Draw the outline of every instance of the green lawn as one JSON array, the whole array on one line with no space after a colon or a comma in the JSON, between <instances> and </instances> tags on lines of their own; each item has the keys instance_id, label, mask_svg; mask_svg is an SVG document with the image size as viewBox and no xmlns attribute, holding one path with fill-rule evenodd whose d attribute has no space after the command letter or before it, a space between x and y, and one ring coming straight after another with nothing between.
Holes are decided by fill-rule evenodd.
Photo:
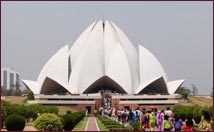
<instances>
[{"instance_id":1,"label":"green lawn","mask_svg":"<svg viewBox=\"0 0 214 132\"><path fill-rule=\"evenodd\" d=\"M110 130L106 128L100 120L96 117L97 124L99 128L100 131L108 131Z\"/></svg>"},{"instance_id":2,"label":"green lawn","mask_svg":"<svg viewBox=\"0 0 214 132\"><path fill-rule=\"evenodd\" d=\"M77 110L70 108L72 107L66 106L57 106L57 107L59 110L58 114L61 115L67 114L66 113L68 110L74 112L78 111Z\"/></svg>"},{"instance_id":3,"label":"green lawn","mask_svg":"<svg viewBox=\"0 0 214 132\"><path fill-rule=\"evenodd\" d=\"M82 120L77 124L73 130L74 131L85 131L85 129L88 119L88 117L84 117L83 120Z\"/></svg>"}]
</instances>

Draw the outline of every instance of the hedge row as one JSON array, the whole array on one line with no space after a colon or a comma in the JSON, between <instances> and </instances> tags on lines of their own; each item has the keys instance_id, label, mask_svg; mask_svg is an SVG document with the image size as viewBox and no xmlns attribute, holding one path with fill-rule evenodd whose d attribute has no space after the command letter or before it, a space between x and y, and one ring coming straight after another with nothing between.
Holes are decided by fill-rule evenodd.
<instances>
[{"instance_id":1,"label":"hedge row","mask_svg":"<svg viewBox=\"0 0 214 132\"><path fill-rule=\"evenodd\" d=\"M132 127L125 127L117 122L115 121L113 121L109 118L105 116L98 116L98 119L103 123L105 127L109 129L111 131L126 131L127 130L128 131L133 130Z\"/></svg>"},{"instance_id":2,"label":"hedge row","mask_svg":"<svg viewBox=\"0 0 214 132\"><path fill-rule=\"evenodd\" d=\"M3 127L3 123L7 116L8 117L10 115L14 114L23 116L28 122L31 119L35 120L37 118L38 114L39 112L39 114L46 113L53 113L58 114L58 108L53 106L34 105L24 106L26 105L15 104L11 104L5 101L2 101L1 108L2 106L2 112L1 117L2 125Z\"/></svg>"},{"instance_id":3,"label":"hedge row","mask_svg":"<svg viewBox=\"0 0 214 132\"><path fill-rule=\"evenodd\" d=\"M200 122L202 114L201 115L202 110L205 110L209 112L210 116L212 115L213 108L211 105L210 107L204 106L200 106L196 105L192 106L185 106L177 104L177 105L174 106L173 111L175 115L179 115L183 121L188 117L194 118L195 122L198 124Z\"/></svg>"},{"instance_id":4,"label":"hedge row","mask_svg":"<svg viewBox=\"0 0 214 132\"><path fill-rule=\"evenodd\" d=\"M63 121L64 121L64 125L63 129L66 131L70 131L71 130L82 120L85 115L85 111L78 111L80 112L68 113L62 117Z\"/></svg>"}]
</instances>

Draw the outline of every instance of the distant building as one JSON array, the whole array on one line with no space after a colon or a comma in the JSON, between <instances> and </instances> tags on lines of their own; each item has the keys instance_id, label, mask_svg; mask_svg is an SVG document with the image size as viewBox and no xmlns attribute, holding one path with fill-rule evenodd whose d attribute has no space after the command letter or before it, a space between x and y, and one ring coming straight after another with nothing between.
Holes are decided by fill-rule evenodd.
<instances>
[{"instance_id":1,"label":"distant building","mask_svg":"<svg viewBox=\"0 0 214 132\"><path fill-rule=\"evenodd\" d=\"M13 68L3 67L1 71L1 87L8 89L13 88L14 88L15 85L16 87L16 82L20 83L18 82L20 82L20 77L18 73L19 72L16 72Z\"/></svg>"}]
</instances>

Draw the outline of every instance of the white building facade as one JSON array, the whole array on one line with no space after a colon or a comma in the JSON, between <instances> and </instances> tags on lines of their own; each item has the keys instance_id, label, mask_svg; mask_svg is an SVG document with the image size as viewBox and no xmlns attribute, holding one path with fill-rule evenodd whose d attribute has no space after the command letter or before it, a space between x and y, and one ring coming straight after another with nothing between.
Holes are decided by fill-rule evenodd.
<instances>
[{"instance_id":1,"label":"white building facade","mask_svg":"<svg viewBox=\"0 0 214 132\"><path fill-rule=\"evenodd\" d=\"M117 25L110 21L95 21L80 35L70 49L68 44L63 47L49 59L42 69L36 81L26 80L22 80L25 86L31 90L35 94L44 94L48 95L64 93L79 94L96 93L100 90L110 90L114 92L126 94L174 94L177 89L184 83L184 79L169 81L165 72L157 58L147 49L140 45L139 44L137 50L126 35Z\"/></svg>"}]
</instances>

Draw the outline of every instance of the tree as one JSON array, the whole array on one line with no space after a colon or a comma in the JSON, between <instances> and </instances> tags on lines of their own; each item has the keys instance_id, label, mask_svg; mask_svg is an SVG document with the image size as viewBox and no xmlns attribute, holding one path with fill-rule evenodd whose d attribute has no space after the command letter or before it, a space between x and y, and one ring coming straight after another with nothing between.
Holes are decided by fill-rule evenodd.
<instances>
[{"instance_id":1,"label":"tree","mask_svg":"<svg viewBox=\"0 0 214 132\"><path fill-rule=\"evenodd\" d=\"M177 93L181 95L183 99L188 99L188 95L190 94L190 90L185 87L180 87L180 89L179 87L177 91L176 89L176 93Z\"/></svg>"},{"instance_id":2,"label":"tree","mask_svg":"<svg viewBox=\"0 0 214 132\"><path fill-rule=\"evenodd\" d=\"M17 87L13 90L12 95L15 96L21 96L22 92L19 87Z\"/></svg>"},{"instance_id":3,"label":"tree","mask_svg":"<svg viewBox=\"0 0 214 132\"><path fill-rule=\"evenodd\" d=\"M10 88L11 89L7 89L6 92L6 96L12 96L14 89Z\"/></svg>"},{"instance_id":4,"label":"tree","mask_svg":"<svg viewBox=\"0 0 214 132\"><path fill-rule=\"evenodd\" d=\"M5 87L1 87L1 95L3 96L7 96L7 89Z\"/></svg>"},{"instance_id":5,"label":"tree","mask_svg":"<svg viewBox=\"0 0 214 132\"><path fill-rule=\"evenodd\" d=\"M28 94L27 99L30 100L34 100L34 95L32 91L29 91Z\"/></svg>"},{"instance_id":6,"label":"tree","mask_svg":"<svg viewBox=\"0 0 214 132\"><path fill-rule=\"evenodd\" d=\"M6 89L5 87L2 87L2 92L1 90L2 96L21 96L22 92L20 89L20 85L19 82L16 82L15 86L14 84L10 85L10 89Z\"/></svg>"},{"instance_id":7,"label":"tree","mask_svg":"<svg viewBox=\"0 0 214 132\"><path fill-rule=\"evenodd\" d=\"M21 86L19 82L17 80L15 84L15 89L20 89L20 85Z\"/></svg>"},{"instance_id":8,"label":"tree","mask_svg":"<svg viewBox=\"0 0 214 132\"><path fill-rule=\"evenodd\" d=\"M20 85L18 81L17 81L15 85L15 89L13 95L16 96L21 96L22 95L22 91L20 89Z\"/></svg>"},{"instance_id":9,"label":"tree","mask_svg":"<svg viewBox=\"0 0 214 132\"><path fill-rule=\"evenodd\" d=\"M181 95L182 95L182 98L187 99L188 99L188 98L190 91L189 89L184 89Z\"/></svg>"},{"instance_id":10,"label":"tree","mask_svg":"<svg viewBox=\"0 0 214 132\"><path fill-rule=\"evenodd\" d=\"M191 90L192 95L196 96L198 94L198 90L196 86L193 84L192 85L192 92Z\"/></svg>"}]
</instances>

